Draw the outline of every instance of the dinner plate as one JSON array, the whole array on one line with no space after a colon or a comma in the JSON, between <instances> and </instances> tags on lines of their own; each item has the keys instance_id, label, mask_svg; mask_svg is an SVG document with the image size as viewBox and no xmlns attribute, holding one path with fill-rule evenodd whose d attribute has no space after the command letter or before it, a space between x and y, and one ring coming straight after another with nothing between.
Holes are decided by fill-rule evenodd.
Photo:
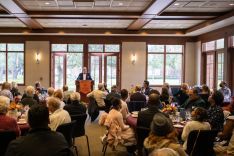
<instances>
[{"instance_id":1,"label":"dinner plate","mask_svg":"<svg viewBox=\"0 0 234 156\"><path fill-rule=\"evenodd\" d=\"M185 126L178 124L172 125L176 128L183 128Z\"/></svg>"},{"instance_id":2,"label":"dinner plate","mask_svg":"<svg viewBox=\"0 0 234 156\"><path fill-rule=\"evenodd\" d=\"M139 117L138 116L138 114L132 114L131 116L135 118Z\"/></svg>"},{"instance_id":3,"label":"dinner plate","mask_svg":"<svg viewBox=\"0 0 234 156\"><path fill-rule=\"evenodd\" d=\"M137 111L133 111L132 114L138 115L139 112Z\"/></svg>"},{"instance_id":4,"label":"dinner plate","mask_svg":"<svg viewBox=\"0 0 234 156\"><path fill-rule=\"evenodd\" d=\"M19 121L21 122L17 122L17 124L26 124L28 122L24 121Z\"/></svg>"}]
</instances>

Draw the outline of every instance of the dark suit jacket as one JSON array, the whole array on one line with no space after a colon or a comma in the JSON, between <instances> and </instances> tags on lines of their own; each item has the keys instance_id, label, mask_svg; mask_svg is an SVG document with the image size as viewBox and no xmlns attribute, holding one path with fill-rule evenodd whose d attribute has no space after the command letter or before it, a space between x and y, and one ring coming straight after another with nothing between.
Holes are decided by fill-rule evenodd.
<instances>
[{"instance_id":1,"label":"dark suit jacket","mask_svg":"<svg viewBox=\"0 0 234 156\"><path fill-rule=\"evenodd\" d=\"M150 106L147 110L141 111L138 113L137 123L137 127L141 127L150 128L151 123L155 114L158 113L160 113L165 114L159 111L157 106Z\"/></svg>"},{"instance_id":2,"label":"dark suit jacket","mask_svg":"<svg viewBox=\"0 0 234 156\"><path fill-rule=\"evenodd\" d=\"M62 134L55 132L51 131L49 128L41 129L37 128L39 129L32 129L27 136L20 137L10 143L6 152L5 156L73 156L72 152L70 150L67 142Z\"/></svg>"},{"instance_id":3,"label":"dark suit jacket","mask_svg":"<svg viewBox=\"0 0 234 156\"><path fill-rule=\"evenodd\" d=\"M83 75L83 73L80 73L77 79L78 80L84 80ZM86 76L86 80L92 80L90 73L87 73Z\"/></svg>"},{"instance_id":4,"label":"dark suit jacket","mask_svg":"<svg viewBox=\"0 0 234 156\"><path fill-rule=\"evenodd\" d=\"M142 92L143 94L148 96L150 92L152 89L153 88L147 87L145 90L144 89L143 87L142 90ZM143 89L144 90L144 91L143 93Z\"/></svg>"},{"instance_id":5,"label":"dark suit jacket","mask_svg":"<svg viewBox=\"0 0 234 156\"><path fill-rule=\"evenodd\" d=\"M144 95L141 93L139 92L135 92L137 93L132 94L130 98L130 101L142 101L146 102L146 98L145 95Z\"/></svg>"}]
</instances>

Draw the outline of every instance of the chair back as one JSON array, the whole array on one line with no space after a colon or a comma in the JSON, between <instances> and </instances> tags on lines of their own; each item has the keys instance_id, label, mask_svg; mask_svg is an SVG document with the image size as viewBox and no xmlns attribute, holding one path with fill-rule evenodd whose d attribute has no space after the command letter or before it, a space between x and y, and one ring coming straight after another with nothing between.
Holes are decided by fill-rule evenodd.
<instances>
[{"instance_id":1,"label":"chair back","mask_svg":"<svg viewBox=\"0 0 234 156\"><path fill-rule=\"evenodd\" d=\"M13 131L0 131L0 156L4 156L5 153L7 149L8 145L12 140L16 139L16 133Z\"/></svg>"},{"instance_id":2,"label":"chair back","mask_svg":"<svg viewBox=\"0 0 234 156\"><path fill-rule=\"evenodd\" d=\"M211 156L215 156L215 153L213 149L215 138L217 135L218 131L216 130L195 130L191 132L190 132L188 137L187 146L187 153L191 156L200 156L204 155Z\"/></svg>"},{"instance_id":3,"label":"chair back","mask_svg":"<svg viewBox=\"0 0 234 156\"><path fill-rule=\"evenodd\" d=\"M140 111L142 107L143 109L146 105L146 102L144 101L130 101L129 103L128 101L128 106L129 112L138 111Z\"/></svg>"},{"instance_id":4,"label":"chair back","mask_svg":"<svg viewBox=\"0 0 234 156\"><path fill-rule=\"evenodd\" d=\"M143 127L138 126L136 129L137 144L137 146L142 147L143 147L143 143L145 139L145 138L149 136L150 130L149 128Z\"/></svg>"},{"instance_id":5,"label":"chair back","mask_svg":"<svg viewBox=\"0 0 234 156\"><path fill-rule=\"evenodd\" d=\"M73 138L83 136L85 135L85 123L87 116L87 114L81 114L79 115L72 115L71 118L72 120L76 121L76 125L75 123L73 134L72 133Z\"/></svg>"},{"instance_id":6,"label":"chair back","mask_svg":"<svg viewBox=\"0 0 234 156\"><path fill-rule=\"evenodd\" d=\"M76 121L72 121L72 122L60 125L56 130L58 132L62 133L68 143L71 148L72 145L72 136L74 129L74 127L76 123Z\"/></svg>"}]
</instances>

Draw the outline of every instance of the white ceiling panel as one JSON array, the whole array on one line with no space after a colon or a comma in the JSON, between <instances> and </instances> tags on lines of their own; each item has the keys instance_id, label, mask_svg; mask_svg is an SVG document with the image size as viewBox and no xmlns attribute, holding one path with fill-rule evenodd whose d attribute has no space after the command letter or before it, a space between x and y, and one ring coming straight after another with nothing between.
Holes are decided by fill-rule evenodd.
<instances>
[{"instance_id":1,"label":"white ceiling panel","mask_svg":"<svg viewBox=\"0 0 234 156\"><path fill-rule=\"evenodd\" d=\"M22 22L17 19L7 18L0 18L0 27L26 27Z\"/></svg>"},{"instance_id":2,"label":"white ceiling panel","mask_svg":"<svg viewBox=\"0 0 234 156\"><path fill-rule=\"evenodd\" d=\"M153 20L148 23L148 24L144 26L144 29L184 29L189 28L202 22L204 21L202 20Z\"/></svg>"},{"instance_id":3,"label":"white ceiling panel","mask_svg":"<svg viewBox=\"0 0 234 156\"><path fill-rule=\"evenodd\" d=\"M37 20L43 27L54 28L64 27L65 28L125 28L133 21L131 20L114 20L92 19L37 19Z\"/></svg>"}]
</instances>

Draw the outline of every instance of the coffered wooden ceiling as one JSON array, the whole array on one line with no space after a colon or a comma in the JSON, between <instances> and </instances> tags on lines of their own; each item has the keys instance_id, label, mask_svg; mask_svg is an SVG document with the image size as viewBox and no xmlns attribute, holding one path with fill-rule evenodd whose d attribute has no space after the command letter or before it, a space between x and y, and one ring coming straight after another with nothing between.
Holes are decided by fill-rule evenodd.
<instances>
[{"instance_id":1,"label":"coffered wooden ceiling","mask_svg":"<svg viewBox=\"0 0 234 156\"><path fill-rule=\"evenodd\" d=\"M230 25L234 24L234 0L0 0L0 33L5 34L16 33L21 34L25 33L40 34L47 33L55 34L62 31L65 34L82 34L83 31L87 34L107 34L104 32L109 32L108 34L119 35L140 34L161 35L165 34L170 35L180 35L199 34L194 32L204 29L210 25L214 26L218 23L228 21L226 24Z\"/></svg>"}]
</instances>

